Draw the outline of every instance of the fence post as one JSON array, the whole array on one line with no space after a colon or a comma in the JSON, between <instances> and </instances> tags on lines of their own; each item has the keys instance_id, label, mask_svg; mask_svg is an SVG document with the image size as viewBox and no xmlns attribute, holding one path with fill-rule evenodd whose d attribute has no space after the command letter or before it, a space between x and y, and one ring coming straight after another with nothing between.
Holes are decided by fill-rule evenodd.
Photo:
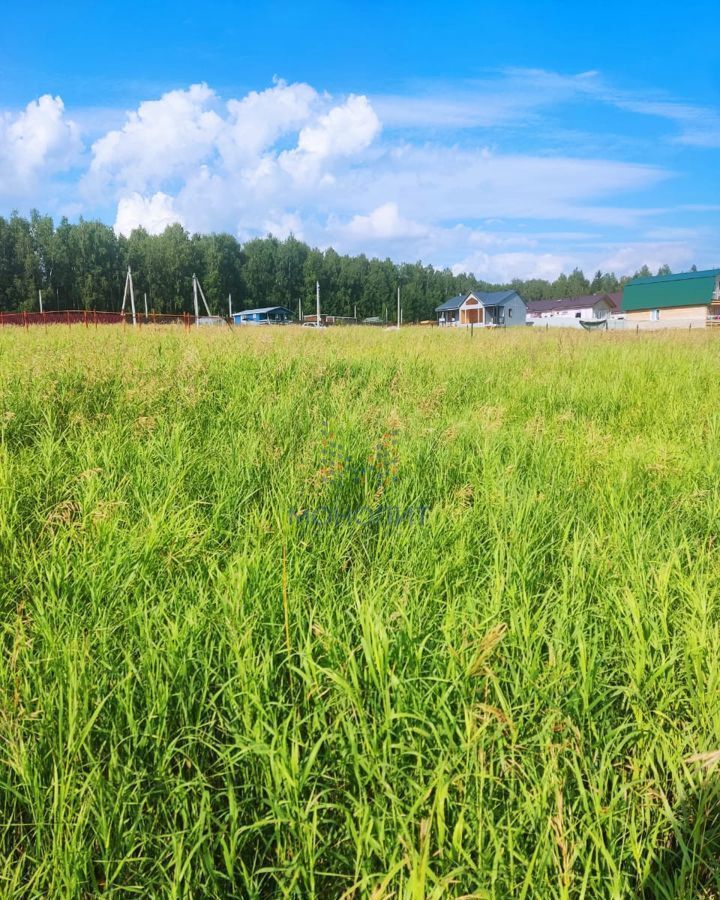
<instances>
[{"instance_id":1,"label":"fence post","mask_svg":"<svg viewBox=\"0 0 720 900\"><path fill-rule=\"evenodd\" d=\"M97 328L97 317L96 312L97 311L93 310L93 321L95 328L96 330Z\"/></svg>"},{"instance_id":2,"label":"fence post","mask_svg":"<svg viewBox=\"0 0 720 900\"><path fill-rule=\"evenodd\" d=\"M3 312L0 311L0 327L3 327L4 325L4 316Z\"/></svg>"},{"instance_id":3,"label":"fence post","mask_svg":"<svg viewBox=\"0 0 720 900\"><path fill-rule=\"evenodd\" d=\"M69 328L70 326L70 315L68 310L66 310L66 321Z\"/></svg>"},{"instance_id":4,"label":"fence post","mask_svg":"<svg viewBox=\"0 0 720 900\"><path fill-rule=\"evenodd\" d=\"M87 310L84 310L83 317L84 324L86 328L88 327L87 314Z\"/></svg>"}]
</instances>

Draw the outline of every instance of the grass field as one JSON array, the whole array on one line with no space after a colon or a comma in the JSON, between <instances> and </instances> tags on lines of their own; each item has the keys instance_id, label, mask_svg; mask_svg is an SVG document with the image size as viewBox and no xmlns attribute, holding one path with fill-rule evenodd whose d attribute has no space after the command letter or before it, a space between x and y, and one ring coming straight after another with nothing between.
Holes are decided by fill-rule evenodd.
<instances>
[{"instance_id":1,"label":"grass field","mask_svg":"<svg viewBox=\"0 0 720 900\"><path fill-rule=\"evenodd\" d=\"M12 897L395 897L720 897L720 793L716 771L692 756L720 749L720 334L603 335L512 330L470 335L408 328L402 331L271 329L185 332L79 327L0 331L0 895Z\"/></svg>"}]
</instances>

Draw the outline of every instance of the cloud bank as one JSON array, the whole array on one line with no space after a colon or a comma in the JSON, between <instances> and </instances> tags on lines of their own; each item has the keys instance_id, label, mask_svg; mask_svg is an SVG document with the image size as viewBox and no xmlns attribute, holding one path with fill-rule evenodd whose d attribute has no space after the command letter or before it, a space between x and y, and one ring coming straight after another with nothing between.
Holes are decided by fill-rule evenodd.
<instances>
[{"instance_id":1,"label":"cloud bank","mask_svg":"<svg viewBox=\"0 0 720 900\"><path fill-rule=\"evenodd\" d=\"M679 130L668 141L705 148L715 147L717 119L695 107L664 101L633 98L606 86L597 72L570 76L510 69L493 81L419 91L408 97L333 96L304 83L275 82L266 89L226 100L205 83L170 91L126 113L120 125L88 139L57 97L43 96L18 112L0 114L0 204L46 206L49 196L59 212L69 209L110 219L118 233L127 234L139 225L156 234L175 221L196 231L228 230L242 239L271 232L281 237L291 233L320 246L409 260L421 259L498 281L516 277L553 277L574 267L613 269L621 274L647 262L680 267L697 260L698 245L712 244L712 235L690 229L662 232L662 218L673 211L647 201L647 194L671 182L678 174L664 164L572 150L572 146L548 148L517 137L517 129L539 132L545 110L573 102L602 104L633 115L660 118Z\"/></svg>"}]
</instances>

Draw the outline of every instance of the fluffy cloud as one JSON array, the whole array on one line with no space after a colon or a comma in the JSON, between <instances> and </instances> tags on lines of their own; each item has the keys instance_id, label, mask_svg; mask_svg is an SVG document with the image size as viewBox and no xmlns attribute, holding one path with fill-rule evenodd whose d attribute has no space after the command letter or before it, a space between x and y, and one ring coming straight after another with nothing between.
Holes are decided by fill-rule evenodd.
<instances>
[{"instance_id":1,"label":"fluffy cloud","mask_svg":"<svg viewBox=\"0 0 720 900\"><path fill-rule=\"evenodd\" d=\"M304 127L299 134L297 152L317 157L321 159L337 155L350 155L364 149L370 144L380 131L380 122L375 112L365 96L351 96L344 104L334 107L314 124Z\"/></svg>"},{"instance_id":2,"label":"fluffy cloud","mask_svg":"<svg viewBox=\"0 0 720 900\"><path fill-rule=\"evenodd\" d=\"M365 96L350 96L346 102L333 108L314 123L306 126L300 131L296 148L279 154L280 167L290 174L296 182L308 184L322 178L326 184L332 184L334 179L326 164L335 158L352 157L366 149L380 132L380 120Z\"/></svg>"},{"instance_id":3,"label":"fluffy cloud","mask_svg":"<svg viewBox=\"0 0 720 900\"><path fill-rule=\"evenodd\" d=\"M454 273L472 272L480 279L501 282L509 282L516 278L537 278L554 280L564 271L573 268L572 257L568 254L519 252L502 252L498 253L476 252L451 267Z\"/></svg>"},{"instance_id":4,"label":"fluffy cloud","mask_svg":"<svg viewBox=\"0 0 720 900\"><path fill-rule=\"evenodd\" d=\"M610 253L599 262L599 267L606 271L629 273L635 272L645 265L654 271L666 264L676 271L689 267L695 259L695 252L691 242L654 242L641 241L614 247Z\"/></svg>"},{"instance_id":5,"label":"fluffy cloud","mask_svg":"<svg viewBox=\"0 0 720 900\"><path fill-rule=\"evenodd\" d=\"M151 194L160 190L173 195L177 214L193 228L229 228L235 231L259 230L264 221L277 222L289 213L277 204L301 199L310 190L335 184L337 171L353 165L359 154L371 145L380 131L380 122L366 97L352 95L338 102L306 85L276 81L272 88L223 103L206 84L166 93L158 100L142 102L137 111L129 112L122 128L111 130L92 144L92 163L83 185L88 198L110 195L126 204L131 195L133 209L138 209L137 193L146 205Z\"/></svg>"},{"instance_id":6,"label":"fluffy cloud","mask_svg":"<svg viewBox=\"0 0 720 900\"><path fill-rule=\"evenodd\" d=\"M305 236L303 220L297 213L281 212L276 215L272 215L263 222L263 229L266 233L283 240L292 235L299 240L304 240Z\"/></svg>"},{"instance_id":7,"label":"fluffy cloud","mask_svg":"<svg viewBox=\"0 0 720 900\"><path fill-rule=\"evenodd\" d=\"M151 234L161 234L167 226L176 223L185 224L183 219L175 209L173 198L163 192L159 192L147 198L136 192L129 196L121 198L118 204L117 214L114 228L117 233L127 236L135 229L141 227Z\"/></svg>"},{"instance_id":8,"label":"fluffy cloud","mask_svg":"<svg viewBox=\"0 0 720 900\"><path fill-rule=\"evenodd\" d=\"M232 99L227 102L227 121L218 141L218 146L224 162L230 168L253 161L280 138L300 128L310 119L313 112L323 100L314 89L306 84L289 84L278 79L273 87L261 92L253 91L240 100Z\"/></svg>"},{"instance_id":9,"label":"fluffy cloud","mask_svg":"<svg viewBox=\"0 0 720 900\"><path fill-rule=\"evenodd\" d=\"M91 190L99 191L113 185L134 191L142 191L190 174L196 166L213 153L223 122L220 116L211 108L216 101L216 94L204 84L196 84L185 90L167 92L160 99L141 103L137 111L129 113L122 129L112 130L92 145L92 158L87 183Z\"/></svg>"},{"instance_id":10,"label":"fluffy cloud","mask_svg":"<svg viewBox=\"0 0 720 900\"><path fill-rule=\"evenodd\" d=\"M64 105L61 98L44 95L38 99L30 102L20 114L7 113L0 115L0 198L14 197L40 180L46 179L53 174L69 169L77 163L82 149L78 126L65 115Z\"/></svg>"},{"instance_id":11,"label":"fluffy cloud","mask_svg":"<svg viewBox=\"0 0 720 900\"><path fill-rule=\"evenodd\" d=\"M375 208L368 216L357 215L345 226L344 230L347 235L360 239L378 239L392 240L398 238L418 237L427 235L429 230L427 226L405 219L400 214L397 203L389 202Z\"/></svg>"}]
</instances>

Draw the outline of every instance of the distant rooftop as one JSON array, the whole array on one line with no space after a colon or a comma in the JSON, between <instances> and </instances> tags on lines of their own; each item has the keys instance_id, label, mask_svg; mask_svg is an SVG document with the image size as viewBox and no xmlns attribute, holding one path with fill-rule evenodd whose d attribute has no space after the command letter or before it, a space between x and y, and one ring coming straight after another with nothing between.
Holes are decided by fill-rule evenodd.
<instances>
[{"instance_id":1,"label":"distant rooftop","mask_svg":"<svg viewBox=\"0 0 720 900\"><path fill-rule=\"evenodd\" d=\"M619 309L619 300L620 294L597 293L596 294L567 298L549 300L531 301L527 304L529 313L537 313L568 310L575 309L591 308L601 301L606 301L614 308Z\"/></svg>"},{"instance_id":2,"label":"distant rooftop","mask_svg":"<svg viewBox=\"0 0 720 900\"><path fill-rule=\"evenodd\" d=\"M720 277L720 268L710 269L711 270L693 271L659 276L650 276L634 279L627 283L626 287L630 285L649 284L656 284L662 282L670 282L710 277Z\"/></svg>"},{"instance_id":3,"label":"distant rooftop","mask_svg":"<svg viewBox=\"0 0 720 900\"><path fill-rule=\"evenodd\" d=\"M279 310L292 314L290 310L281 306L272 306L270 307L240 310L233 312L233 317L241 315L258 314L266 313Z\"/></svg>"}]
</instances>

